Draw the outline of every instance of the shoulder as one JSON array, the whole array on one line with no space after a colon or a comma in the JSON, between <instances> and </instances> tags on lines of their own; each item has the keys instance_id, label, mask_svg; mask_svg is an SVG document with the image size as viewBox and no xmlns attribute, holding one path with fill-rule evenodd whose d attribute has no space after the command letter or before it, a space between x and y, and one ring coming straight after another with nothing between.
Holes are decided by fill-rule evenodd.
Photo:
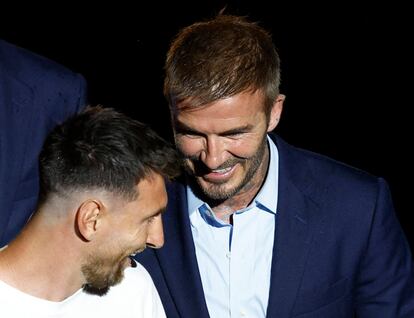
<instances>
[{"instance_id":1,"label":"shoulder","mask_svg":"<svg viewBox=\"0 0 414 318\"><path fill-rule=\"evenodd\" d=\"M315 179L325 180L327 183L330 180L339 180L346 183L348 182L358 184L368 184L375 185L378 181L378 176L373 175L363 170L332 158L328 156L290 145L278 136L272 135L273 140L277 146L281 163L286 168L296 172L296 175L302 171L308 170L313 175Z\"/></svg>"},{"instance_id":2,"label":"shoulder","mask_svg":"<svg viewBox=\"0 0 414 318\"><path fill-rule=\"evenodd\" d=\"M45 117L49 124L42 124L39 122L38 126L51 127L77 112L85 106L87 102L87 85L83 76L70 70L64 66L56 62L30 51L4 41L0 39L0 90L8 91L12 91L18 100L31 101L31 103L18 103L19 106L31 105L31 109L42 115L40 120Z\"/></svg>"},{"instance_id":3,"label":"shoulder","mask_svg":"<svg viewBox=\"0 0 414 318\"><path fill-rule=\"evenodd\" d=\"M0 69L4 72L29 86L41 84L44 81L51 85L61 85L65 83L71 84L76 82L83 81L83 77L64 66L52 60L16 45L0 40Z\"/></svg>"},{"instance_id":4,"label":"shoulder","mask_svg":"<svg viewBox=\"0 0 414 318\"><path fill-rule=\"evenodd\" d=\"M300 190L310 196L317 202L322 205L331 203L338 204L345 206L349 205L354 206L359 204L363 206L372 208L379 197L389 192L388 186L385 180L360 169L321 154L289 145L279 137L273 135L272 138L276 143L279 152L280 174L285 179L291 180Z\"/></svg>"}]
</instances>

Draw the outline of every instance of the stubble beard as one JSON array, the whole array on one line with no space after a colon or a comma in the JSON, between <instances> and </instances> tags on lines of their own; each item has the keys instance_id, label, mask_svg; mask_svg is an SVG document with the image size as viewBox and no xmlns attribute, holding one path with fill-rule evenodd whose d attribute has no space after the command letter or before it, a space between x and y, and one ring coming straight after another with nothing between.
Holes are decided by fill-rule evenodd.
<instances>
[{"instance_id":1,"label":"stubble beard","mask_svg":"<svg viewBox=\"0 0 414 318\"><path fill-rule=\"evenodd\" d=\"M251 164L241 182L233 188L225 189L226 182L219 184L212 184L208 187L205 187L201 182L199 178L195 176L194 170L189 165L187 160L183 158L183 165L189 179L189 184L195 194L204 201L210 201L215 202L214 205L224 201L234 196L242 191L254 186L253 181L256 174L261 172L259 168L263 160L267 145L267 136L265 135L259 147L253 156L245 159L235 158L230 159L221 165L218 169L223 169L234 165L238 163L242 165L251 162Z\"/></svg>"},{"instance_id":2,"label":"stubble beard","mask_svg":"<svg viewBox=\"0 0 414 318\"><path fill-rule=\"evenodd\" d=\"M88 262L83 265L81 269L87 283L83 285L83 290L87 293L100 296L106 295L112 285L113 286L121 282L124 276L122 264L123 259L115 258L108 259L100 258L94 257L96 258L90 258Z\"/></svg>"}]
</instances>

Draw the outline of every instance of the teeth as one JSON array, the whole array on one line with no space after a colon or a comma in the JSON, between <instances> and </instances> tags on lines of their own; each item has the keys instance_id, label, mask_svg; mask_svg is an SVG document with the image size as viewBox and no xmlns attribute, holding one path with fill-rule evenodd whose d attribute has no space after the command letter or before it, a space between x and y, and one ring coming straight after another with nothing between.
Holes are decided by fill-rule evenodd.
<instances>
[{"instance_id":1,"label":"teeth","mask_svg":"<svg viewBox=\"0 0 414 318\"><path fill-rule=\"evenodd\" d=\"M231 167L227 167L229 168L221 169L216 169L211 171L215 173L220 173L222 174L227 172L231 170L233 168Z\"/></svg>"},{"instance_id":2,"label":"teeth","mask_svg":"<svg viewBox=\"0 0 414 318\"><path fill-rule=\"evenodd\" d=\"M135 252L130 254L131 257L134 257L138 254L145 250L145 248L141 248L135 251Z\"/></svg>"},{"instance_id":3,"label":"teeth","mask_svg":"<svg viewBox=\"0 0 414 318\"><path fill-rule=\"evenodd\" d=\"M130 254L131 257L135 257L139 252L139 250L135 251L134 253Z\"/></svg>"}]
</instances>

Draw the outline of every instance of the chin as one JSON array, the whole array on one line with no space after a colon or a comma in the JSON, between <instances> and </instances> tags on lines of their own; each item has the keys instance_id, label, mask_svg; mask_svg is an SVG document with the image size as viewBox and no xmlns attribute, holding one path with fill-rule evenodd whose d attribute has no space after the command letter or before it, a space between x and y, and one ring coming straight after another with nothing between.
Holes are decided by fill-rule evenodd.
<instances>
[{"instance_id":1,"label":"chin","mask_svg":"<svg viewBox=\"0 0 414 318\"><path fill-rule=\"evenodd\" d=\"M218 186L202 187L202 190L205 196L213 200L226 200L233 196L237 193L238 189L237 187L232 187L220 185L221 186Z\"/></svg>"}]
</instances>

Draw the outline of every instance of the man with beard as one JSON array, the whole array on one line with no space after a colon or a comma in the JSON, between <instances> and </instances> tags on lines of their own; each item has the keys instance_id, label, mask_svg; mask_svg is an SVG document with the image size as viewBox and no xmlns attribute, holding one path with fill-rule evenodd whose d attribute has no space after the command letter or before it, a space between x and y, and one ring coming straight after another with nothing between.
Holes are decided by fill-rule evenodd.
<instances>
[{"instance_id":1,"label":"man with beard","mask_svg":"<svg viewBox=\"0 0 414 318\"><path fill-rule=\"evenodd\" d=\"M20 234L0 252L0 317L166 317L151 278L142 266L134 262L131 257L147 248L160 248L164 241L161 216L167 204L167 197L164 178L171 178L177 174L177 158L174 149L146 126L116 111L99 107L91 107L55 128L46 140L40 155L40 197L36 211Z\"/></svg>"},{"instance_id":2,"label":"man with beard","mask_svg":"<svg viewBox=\"0 0 414 318\"><path fill-rule=\"evenodd\" d=\"M220 15L212 20L194 24L181 30L170 46L166 59L164 93L169 103L176 145L182 156L187 176L167 188L170 199L164 223L166 245L162 250L144 252L137 257L153 277L168 316L172 318L289 317L414 317L413 265L409 247L393 210L388 186L384 180L320 155L293 147L271 132L279 122L285 97L279 92L280 62L270 35L258 25L240 17Z\"/></svg>"}]
</instances>

